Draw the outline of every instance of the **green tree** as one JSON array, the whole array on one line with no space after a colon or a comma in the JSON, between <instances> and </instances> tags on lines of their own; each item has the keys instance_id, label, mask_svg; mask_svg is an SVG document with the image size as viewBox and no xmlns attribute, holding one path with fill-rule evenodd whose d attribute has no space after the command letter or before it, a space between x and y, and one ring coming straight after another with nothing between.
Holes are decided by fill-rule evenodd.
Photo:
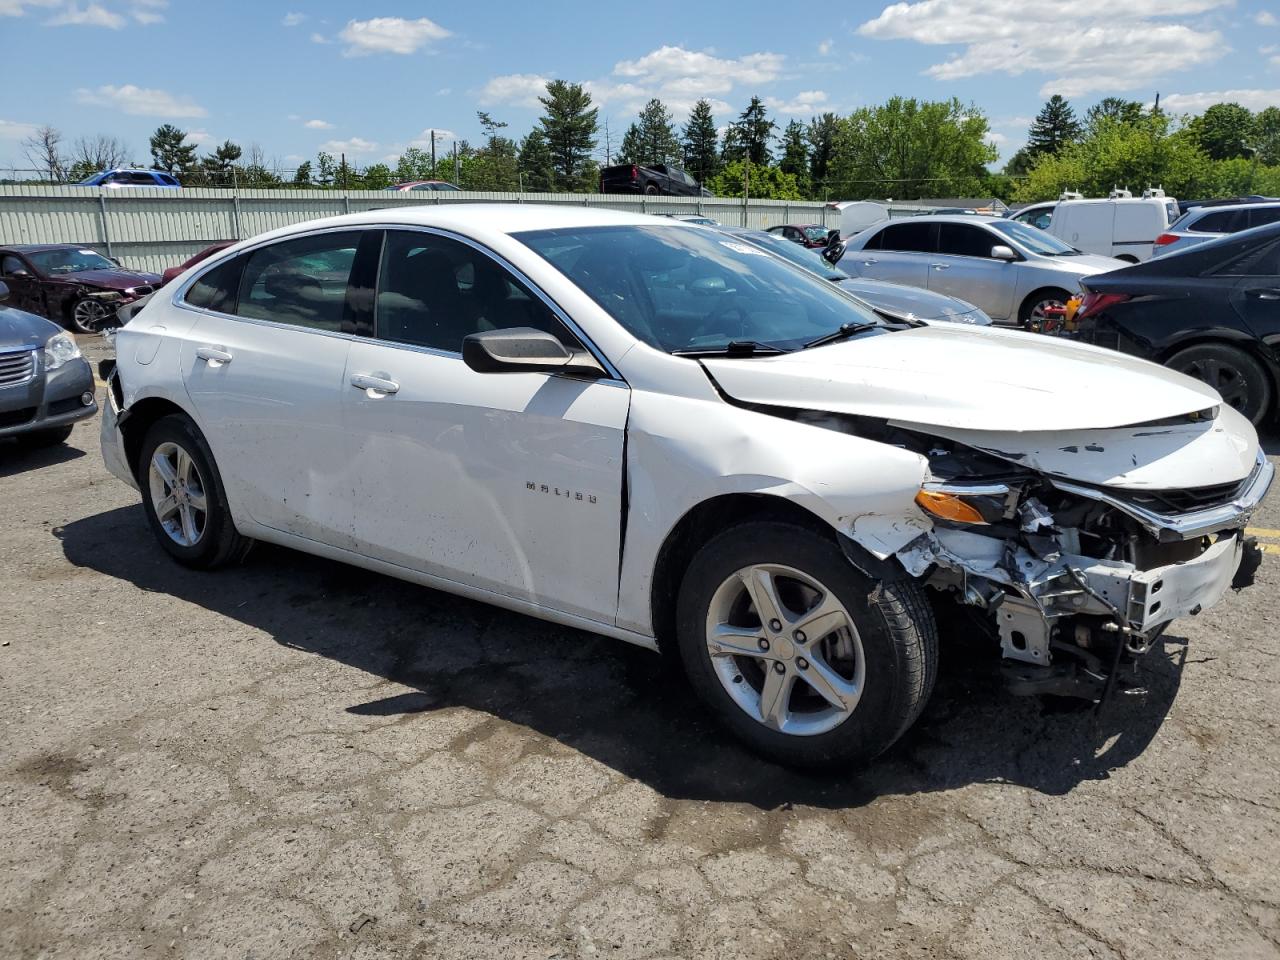
<instances>
[{"instance_id":1,"label":"green tree","mask_svg":"<svg viewBox=\"0 0 1280 960\"><path fill-rule=\"evenodd\" d=\"M1248 156L1252 150L1255 121L1251 111L1236 103L1219 103L1209 107L1199 116L1190 121L1188 128L1206 154L1213 160L1223 160Z\"/></svg>"},{"instance_id":2,"label":"green tree","mask_svg":"<svg viewBox=\"0 0 1280 960\"><path fill-rule=\"evenodd\" d=\"M171 174L180 176L188 173L195 167L197 145L186 143L186 133L171 124L163 124L151 135L149 143L154 168Z\"/></svg>"},{"instance_id":3,"label":"green tree","mask_svg":"<svg viewBox=\"0 0 1280 960\"><path fill-rule=\"evenodd\" d=\"M1045 154L1056 154L1066 145L1076 141L1081 136L1081 128L1069 103L1060 95L1054 94L1046 103L1032 123L1029 129L1027 149L1032 158Z\"/></svg>"},{"instance_id":4,"label":"green tree","mask_svg":"<svg viewBox=\"0 0 1280 960\"><path fill-rule=\"evenodd\" d=\"M674 163L681 158L681 150L670 112L660 100L655 98L650 100L641 111L636 122L630 125L624 135L619 157L620 162L647 165Z\"/></svg>"},{"instance_id":5,"label":"green tree","mask_svg":"<svg viewBox=\"0 0 1280 960\"><path fill-rule=\"evenodd\" d=\"M377 163L365 168L360 177L362 189L371 190L381 190L393 184L392 170L386 163Z\"/></svg>"},{"instance_id":6,"label":"green tree","mask_svg":"<svg viewBox=\"0 0 1280 960\"><path fill-rule=\"evenodd\" d=\"M311 161L307 160L303 160L296 169L292 181L295 186L305 187L311 185L312 171Z\"/></svg>"},{"instance_id":7,"label":"green tree","mask_svg":"<svg viewBox=\"0 0 1280 960\"><path fill-rule=\"evenodd\" d=\"M525 191L540 192L551 192L554 188L553 158L545 137L540 129L534 128L521 142L518 155L518 169Z\"/></svg>"},{"instance_id":8,"label":"green tree","mask_svg":"<svg viewBox=\"0 0 1280 960\"><path fill-rule=\"evenodd\" d=\"M695 104L683 129L682 144L684 166L701 183L705 183L719 171L720 164L718 135L710 103L705 99L700 99Z\"/></svg>"},{"instance_id":9,"label":"green tree","mask_svg":"<svg viewBox=\"0 0 1280 960\"><path fill-rule=\"evenodd\" d=\"M1003 171L1005 175L1013 177L1022 176L1026 174L1032 165L1034 158L1025 145L1011 156L1005 165Z\"/></svg>"},{"instance_id":10,"label":"green tree","mask_svg":"<svg viewBox=\"0 0 1280 960\"><path fill-rule=\"evenodd\" d=\"M777 166L784 173L793 176L802 195L808 195L810 191L809 166L809 157L804 125L794 119L789 122L782 135L783 154Z\"/></svg>"},{"instance_id":11,"label":"green tree","mask_svg":"<svg viewBox=\"0 0 1280 960\"><path fill-rule=\"evenodd\" d=\"M580 84L570 83L558 79L547 82L545 95L538 98L545 112L538 122L551 154L554 187L557 191L568 192L595 189L597 167L590 159L596 140L598 109L592 106L592 98Z\"/></svg>"},{"instance_id":12,"label":"green tree","mask_svg":"<svg viewBox=\"0 0 1280 960\"><path fill-rule=\"evenodd\" d=\"M803 199L794 175L784 172L777 167L756 165L744 158L727 163L708 185L715 195L721 197L742 197L745 190L751 198L794 200Z\"/></svg>"},{"instance_id":13,"label":"green tree","mask_svg":"<svg viewBox=\"0 0 1280 960\"><path fill-rule=\"evenodd\" d=\"M723 158L727 162L744 159L748 160L755 166L767 166L773 161L769 143L776 125L768 116L762 100L757 96L753 96L748 106L726 132L724 143Z\"/></svg>"},{"instance_id":14,"label":"green tree","mask_svg":"<svg viewBox=\"0 0 1280 960\"><path fill-rule=\"evenodd\" d=\"M334 157L329 153L322 151L318 153L316 166L317 172L315 179L316 184L322 187L330 187L334 186L337 169Z\"/></svg>"},{"instance_id":15,"label":"green tree","mask_svg":"<svg viewBox=\"0 0 1280 960\"><path fill-rule=\"evenodd\" d=\"M400 156L393 171L395 182L401 183L410 181L432 179L432 171L430 153L416 147L409 147Z\"/></svg>"},{"instance_id":16,"label":"green tree","mask_svg":"<svg viewBox=\"0 0 1280 960\"><path fill-rule=\"evenodd\" d=\"M211 153L200 159L200 165L208 182L215 185L228 185L233 181L232 172L236 163L241 157L243 152L241 148L230 140L226 140Z\"/></svg>"},{"instance_id":17,"label":"green tree","mask_svg":"<svg viewBox=\"0 0 1280 960\"><path fill-rule=\"evenodd\" d=\"M830 174L830 168L834 156L836 141L840 128L840 118L834 113L828 112L811 119L805 133L809 149L809 177L815 191L825 186Z\"/></svg>"},{"instance_id":18,"label":"green tree","mask_svg":"<svg viewBox=\"0 0 1280 960\"><path fill-rule=\"evenodd\" d=\"M893 97L884 104L860 108L841 122L831 169L831 193L845 199L885 198L913 199L928 195L967 195L979 190L988 164L994 162L999 154L988 141L989 129L985 116L976 107L963 105L959 100L919 101L913 98Z\"/></svg>"},{"instance_id":19,"label":"green tree","mask_svg":"<svg viewBox=\"0 0 1280 960\"><path fill-rule=\"evenodd\" d=\"M1254 127L1254 137L1257 157L1261 163L1272 165L1280 165L1280 107L1271 106L1262 110L1255 116Z\"/></svg>"},{"instance_id":20,"label":"green tree","mask_svg":"<svg viewBox=\"0 0 1280 960\"><path fill-rule=\"evenodd\" d=\"M472 189L512 192L517 191L519 183L517 146L514 141L502 135L501 131L508 126L506 122L495 120L487 112L479 111L477 116L485 138L485 145L481 153L479 166L480 182L471 185Z\"/></svg>"},{"instance_id":21,"label":"green tree","mask_svg":"<svg viewBox=\"0 0 1280 960\"><path fill-rule=\"evenodd\" d=\"M1139 102L1116 97L1106 97L1088 109L1085 116L1084 133L1092 134L1104 120L1126 124L1137 124L1143 116L1143 105Z\"/></svg>"}]
</instances>

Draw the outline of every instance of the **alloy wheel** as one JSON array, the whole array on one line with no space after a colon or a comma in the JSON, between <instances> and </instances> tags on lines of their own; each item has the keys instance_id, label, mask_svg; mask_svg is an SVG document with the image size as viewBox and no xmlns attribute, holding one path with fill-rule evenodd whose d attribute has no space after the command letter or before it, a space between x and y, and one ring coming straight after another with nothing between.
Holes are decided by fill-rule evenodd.
<instances>
[{"instance_id":1,"label":"alloy wheel","mask_svg":"<svg viewBox=\"0 0 1280 960\"><path fill-rule=\"evenodd\" d=\"M184 547L194 547L204 534L209 516L205 482L190 454L177 443L166 441L157 446L152 455L148 471L148 486L152 505L161 527L174 543Z\"/></svg>"},{"instance_id":2,"label":"alloy wheel","mask_svg":"<svg viewBox=\"0 0 1280 960\"><path fill-rule=\"evenodd\" d=\"M1224 401L1234 409L1240 410L1246 406L1249 399L1250 385L1245 372L1214 357L1195 358L1178 370L1203 382L1217 390Z\"/></svg>"},{"instance_id":3,"label":"alloy wheel","mask_svg":"<svg viewBox=\"0 0 1280 960\"><path fill-rule=\"evenodd\" d=\"M95 300L86 298L75 304L72 314L72 319L77 332L89 334L98 332L108 316L107 308L101 303Z\"/></svg>"},{"instance_id":4,"label":"alloy wheel","mask_svg":"<svg viewBox=\"0 0 1280 960\"><path fill-rule=\"evenodd\" d=\"M856 708L864 689L865 659L859 634L847 609L823 583L797 569L774 564L757 564L735 571L713 594L706 619L706 643L714 672L727 693L740 709L767 728L790 735L811 736L829 732L847 719Z\"/></svg>"}]
</instances>

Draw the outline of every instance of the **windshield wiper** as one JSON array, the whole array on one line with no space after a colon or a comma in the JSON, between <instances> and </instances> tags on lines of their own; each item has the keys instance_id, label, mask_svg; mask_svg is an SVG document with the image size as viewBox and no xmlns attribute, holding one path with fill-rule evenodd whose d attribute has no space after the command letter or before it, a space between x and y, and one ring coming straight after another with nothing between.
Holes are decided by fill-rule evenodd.
<instances>
[{"instance_id":1,"label":"windshield wiper","mask_svg":"<svg viewBox=\"0 0 1280 960\"><path fill-rule=\"evenodd\" d=\"M846 339L870 330L880 328L881 324L873 322L858 322L854 323L844 323L835 331L818 337L803 344L802 349L807 349Z\"/></svg>"},{"instance_id":2,"label":"windshield wiper","mask_svg":"<svg viewBox=\"0 0 1280 960\"><path fill-rule=\"evenodd\" d=\"M719 356L730 358L750 357L757 355L774 355L787 352L773 345L751 340L739 340L723 344L700 347L689 347L672 350L672 355L686 357Z\"/></svg>"}]
</instances>

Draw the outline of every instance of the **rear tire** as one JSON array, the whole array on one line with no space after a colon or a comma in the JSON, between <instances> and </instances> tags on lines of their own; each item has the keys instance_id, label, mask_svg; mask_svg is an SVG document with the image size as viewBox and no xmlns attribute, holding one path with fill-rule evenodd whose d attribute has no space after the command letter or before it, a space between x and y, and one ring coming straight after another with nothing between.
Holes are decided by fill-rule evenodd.
<instances>
[{"instance_id":1,"label":"rear tire","mask_svg":"<svg viewBox=\"0 0 1280 960\"><path fill-rule=\"evenodd\" d=\"M197 569L213 569L242 559L253 542L236 530L220 476L207 443L194 423L186 415L174 414L162 418L152 425L145 436L135 469L148 522L160 545L179 563Z\"/></svg>"},{"instance_id":2,"label":"rear tire","mask_svg":"<svg viewBox=\"0 0 1280 960\"><path fill-rule=\"evenodd\" d=\"M647 195L659 195L660 191L657 185L651 183L646 185L644 192Z\"/></svg>"},{"instance_id":3,"label":"rear tire","mask_svg":"<svg viewBox=\"0 0 1280 960\"><path fill-rule=\"evenodd\" d=\"M919 585L907 579L891 583L873 581L853 567L833 540L805 527L776 521L749 521L717 535L696 554L684 576L677 600L677 642L691 685L719 720L751 749L776 762L795 767L836 769L869 761L892 745L919 716L932 690L937 670L937 634L931 610ZM762 607L776 602L778 616L762 618L755 613L758 596ZM801 628L808 624L816 635L808 637Z\"/></svg>"},{"instance_id":4,"label":"rear tire","mask_svg":"<svg viewBox=\"0 0 1280 960\"><path fill-rule=\"evenodd\" d=\"M1225 402L1246 417L1256 426L1263 422L1272 410L1273 387L1270 378L1260 362L1245 351L1223 343L1202 343L1187 348L1171 356L1166 362L1166 366L1206 383L1219 391Z\"/></svg>"}]
</instances>

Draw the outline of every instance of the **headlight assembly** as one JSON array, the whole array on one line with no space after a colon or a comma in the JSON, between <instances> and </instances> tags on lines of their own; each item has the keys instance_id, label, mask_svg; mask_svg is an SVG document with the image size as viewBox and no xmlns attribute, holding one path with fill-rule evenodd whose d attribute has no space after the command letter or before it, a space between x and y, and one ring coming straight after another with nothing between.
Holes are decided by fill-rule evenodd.
<instances>
[{"instance_id":1,"label":"headlight assembly","mask_svg":"<svg viewBox=\"0 0 1280 960\"><path fill-rule=\"evenodd\" d=\"M44 351L46 371L53 371L82 355L75 341L69 334L59 333L52 337L45 345Z\"/></svg>"},{"instance_id":2,"label":"headlight assembly","mask_svg":"<svg viewBox=\"0 0 1280 960\"><path fill-rule=\"evenodd\" d=\"M937 518L957 523L979 525L995 523L1009 516L1016 496L1012 488L1006 484L1000 483L978 484L927 482L915 497L916 504L927 513Z\"/></svg>"}]
</instances>

